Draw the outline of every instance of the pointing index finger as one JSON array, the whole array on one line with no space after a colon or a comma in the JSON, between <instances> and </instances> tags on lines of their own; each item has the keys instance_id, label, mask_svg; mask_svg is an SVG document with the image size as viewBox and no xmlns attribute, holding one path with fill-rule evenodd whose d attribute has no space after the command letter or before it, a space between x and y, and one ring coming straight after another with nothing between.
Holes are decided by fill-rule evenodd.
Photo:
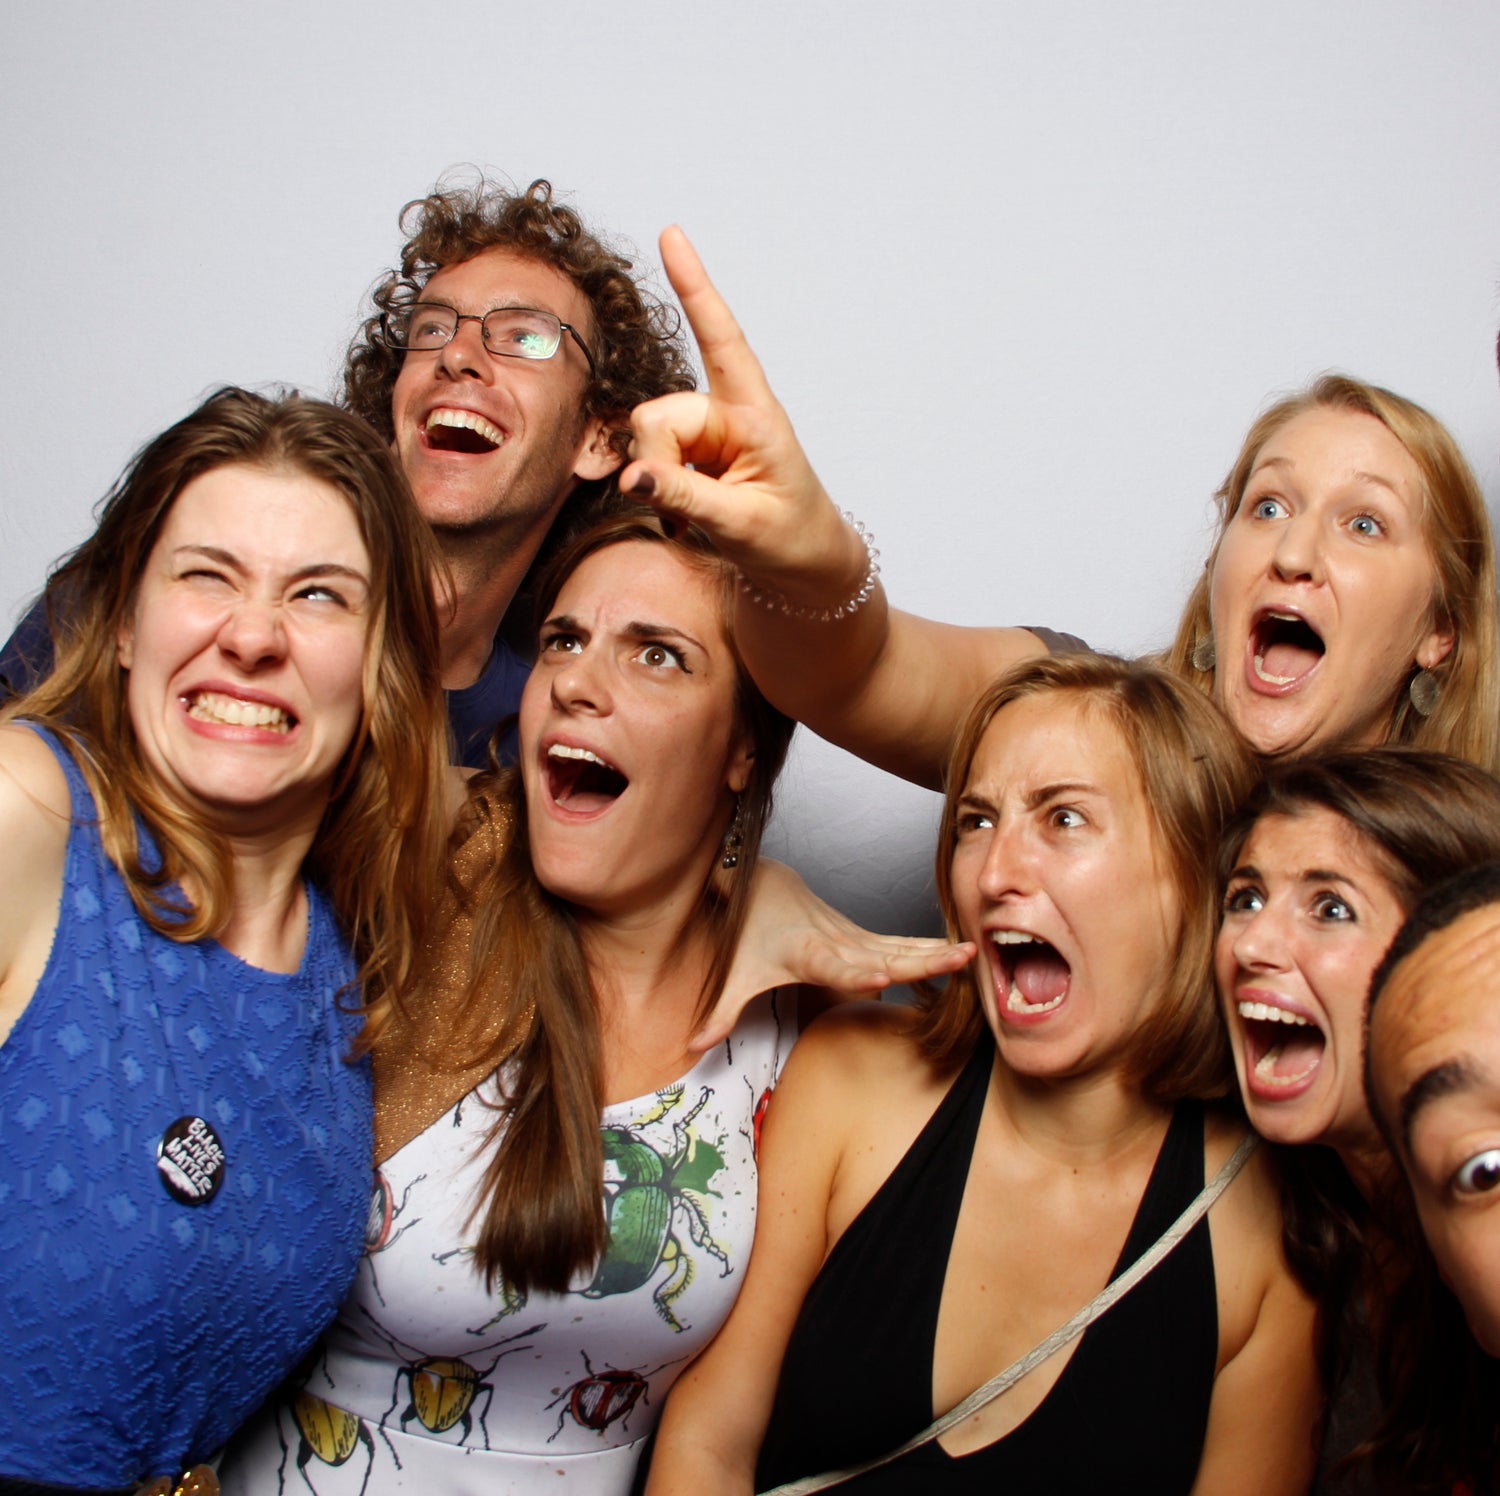
<instances>
[{"instance_id":1,"label":"pointing index finger","mask_svg":"<svg viewBox=\"0 0 1500 1496\"><path fill-rule=\"evenodd\" d=\"M702 357L711 392L734 403L756 403L773 397L760 365L726 302L715 288L693 246L681 228L674 225L664 230L659 240L663 264L689 322Z\"/></svg>"}]
</instances>

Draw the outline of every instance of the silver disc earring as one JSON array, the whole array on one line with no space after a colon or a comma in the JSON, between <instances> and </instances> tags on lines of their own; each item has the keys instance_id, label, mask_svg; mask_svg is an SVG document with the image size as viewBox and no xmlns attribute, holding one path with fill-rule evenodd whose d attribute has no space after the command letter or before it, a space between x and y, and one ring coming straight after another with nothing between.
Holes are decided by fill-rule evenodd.
<instances>
[{"instance_id":1,"label":"silver disc earring","mask_svg":"<svg viewBox=\"0 0 1500 1496\"><path fill-rule=\"evenodd\" d=\"M1430 717L1436 709L1441 695L1441 687L1438 678L1430 671L1424 668L1418 670L1409 683L1408 692L1411 703L1415 711L1424 718Z\"/></svg>"}]
</instances>

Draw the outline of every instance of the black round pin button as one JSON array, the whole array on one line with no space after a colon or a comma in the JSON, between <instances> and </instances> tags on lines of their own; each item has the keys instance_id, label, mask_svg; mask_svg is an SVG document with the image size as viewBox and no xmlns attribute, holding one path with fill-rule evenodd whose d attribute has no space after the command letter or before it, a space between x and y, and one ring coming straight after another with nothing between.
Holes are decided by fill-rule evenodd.
<instances>
[{"instance_id":1,"label":"black round pin button","mask_svg":"<svg viewBox=\"0 0 1500 1496\"><path fill-rule=\"evenodd\" d=\"M209 1203L218 1192L223 1182L226 1158L223 1143L209 1123L201 1117L183 1116L169 1126L160 1139L157 1151L157 1167L165 1189L173 1198L186 1205L199 1206Z\"/></svg>"}]
</instances>

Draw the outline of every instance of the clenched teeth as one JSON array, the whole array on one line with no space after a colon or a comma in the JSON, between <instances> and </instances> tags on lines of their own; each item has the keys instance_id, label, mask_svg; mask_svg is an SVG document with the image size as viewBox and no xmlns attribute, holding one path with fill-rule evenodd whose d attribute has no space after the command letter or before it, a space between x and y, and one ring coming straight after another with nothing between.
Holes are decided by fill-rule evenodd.
<instances>
[{"instance_id":1,"label":"clenched teeth","mask_svg":"<svg viewBox=\"0 0 1500 1496\"><path fill-rule=\"evenodd\" d=\"M440 408L429 415L426 422L426 429L440 426L473 431L497 448L504 443L504 433L484 417L473 412L447 408Z\"/></svg>"},{"instance_id":2,"label":"clenched teeth","mask_svg":"<svg viewBox=\"0 0 1500 1496\"><path fill-rule=\"evenodd\" d=\"M1294 1026L1312 1026L1309 1020L1291 1011L1263 1003L1250 1001L1241 1001L1236 1005L1241 1018L1260 1021L1277 1022Z\"/></svg>"},{"instance_id":3,"label":"clenched teeth","mask_svg":"<svg viewBox=\"0 0 1500 1496\"><path fill-rule=\"evenodd\" d=\"M187 713L197 720L212 724L259 728L284 733L290 730L290 721L284 709L265 703L252 702L215 692L199 692L188 704Z\"/></svg>"}]
</instances>

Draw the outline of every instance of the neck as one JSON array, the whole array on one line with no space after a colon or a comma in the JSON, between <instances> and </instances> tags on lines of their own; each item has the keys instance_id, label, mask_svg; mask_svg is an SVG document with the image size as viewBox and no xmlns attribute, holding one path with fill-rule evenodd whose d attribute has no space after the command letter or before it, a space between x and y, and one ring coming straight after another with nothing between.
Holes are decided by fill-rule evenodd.
<instances>
[{"instance_id":1,"label":"neck","mask_svg":"<svg viewBox=\"0 0 1500 1496\"><path fill-rule=\"evenodd\" d=\"M631 922L580 921L580 936L599 999L604 1051L604 1082L607 1101L626 1099L663 1086L681 1075L693 1061L687 1042L697 1026L697 1010L712 956L705 937L678 914Z\"/></svg>"},{"instance_id":2,"label":"neck","mask_svg":"<svg viewBox=\"0 0 1500 1496\"><path fill-rule=\"evenodd\" d=\"M439 528L435 534L451 577L453 592L450 606L440 604L442 685L450 691L475 684L488 662L500 624L538 552L562 500L543 516L522 524L499 523L482 531Z\"/></svg>"},{"instance_id":3,"label":"neck","mask_svg":"<svg viewBox=\"0 0 1500 1496\"><path fill-rule=\"evenodd\" d=\"M313 842L316 820L288 835L284 827L271 831L230 834L228 839L231 857L232 896L229 920L217 937L221 945L249 964L275 973L296 971L305 952L307 907L301 869Z\"/></svg>"},{"instance_id":4,"label":"neck","mask_svg":"<svg viewBox=\"0 0 1500 1496\"><path fill-rule=\"evenodd\" d=\"M1002 1119L1010 1133L1037 1153L1080 1167L1106 1166L1148 1141L1157 1139L1170 1110L1147 1099L1125 1082L1117 1070L1066 1079L1028 1077L1014 1071L997 1054L991 1088Z\"/></svg>"}]
</instances>

